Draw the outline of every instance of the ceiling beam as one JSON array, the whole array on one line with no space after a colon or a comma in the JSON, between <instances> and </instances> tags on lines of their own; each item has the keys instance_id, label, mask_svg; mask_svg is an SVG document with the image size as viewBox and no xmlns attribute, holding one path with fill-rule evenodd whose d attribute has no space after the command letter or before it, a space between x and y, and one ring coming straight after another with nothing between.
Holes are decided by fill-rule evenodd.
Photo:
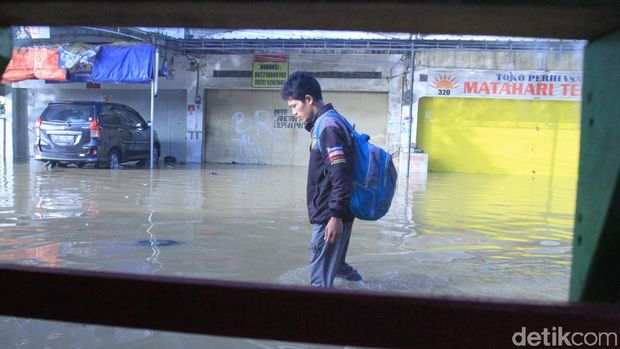
<instances>
[{"instance_id":1,"label":"ceiling beam","mask_svg":"<svg viewBox=\"0 0 620 349\"><path fill-rule=\"evenodd\" d=\"M352 30L433 34L492 35L571 39L594 39L620 27L620 1L595 1L590 5L583 1L553 2L549 5L528 1L486 1L437 1L404 2L390 1L363 1L359 2L341 1L320 2L282 1L251 2L241 1L128 1L105 1L92 2L80 1L4 1L0 13L0 25L49 25L134 26L218 28L288 29Z\"/></svg>"}]
</instances>

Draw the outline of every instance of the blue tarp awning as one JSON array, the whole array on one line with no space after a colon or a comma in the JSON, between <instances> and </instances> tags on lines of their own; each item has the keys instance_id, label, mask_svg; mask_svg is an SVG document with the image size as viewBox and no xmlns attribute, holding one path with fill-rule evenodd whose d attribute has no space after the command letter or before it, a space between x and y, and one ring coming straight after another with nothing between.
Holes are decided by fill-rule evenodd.
<instances>
[{"instance_id":1,"label":"blue tarp awning","mask_svg":"<svg viewBox=\"0 0 620 349\"><path fill-rule=\"evenodd\" d=\"M153 71L154 47L150 45L133 45L131 46L101 46L95 60L91 76L94 83L150 83L153 75Z\"/></svg>"}]
</instances>

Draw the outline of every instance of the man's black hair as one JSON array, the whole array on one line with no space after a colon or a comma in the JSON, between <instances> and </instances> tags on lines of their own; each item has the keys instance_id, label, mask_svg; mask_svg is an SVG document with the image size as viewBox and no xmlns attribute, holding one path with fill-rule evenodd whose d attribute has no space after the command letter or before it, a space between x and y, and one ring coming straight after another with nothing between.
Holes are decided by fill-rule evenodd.
<instances>
[{"instance_id":1,"label":"man's black hair","mask_svg":"<svg viewBox=\"0 0 620 349\"><path fill-rule=\"evenodd\" d=\"M314 76L310 72L302 71L297 71L290 75L283 87L281 91L281 96L283 100L288 100L289 97L298 100L304 100L306 95L309 95L313 97L315 101L322 101L322 93L320 84Z\"/></svg>"}]
</instances>

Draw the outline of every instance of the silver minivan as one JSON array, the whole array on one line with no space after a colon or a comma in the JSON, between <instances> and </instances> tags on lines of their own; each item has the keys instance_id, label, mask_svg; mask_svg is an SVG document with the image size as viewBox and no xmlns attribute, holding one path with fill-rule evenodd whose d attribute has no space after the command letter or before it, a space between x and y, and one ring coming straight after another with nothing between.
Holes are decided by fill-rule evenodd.
<instances>
[{"instance_id":1,"label":"silver minivan","mask_svg":"<svg viewBox=\"0 0 620 349\"><path fill-rule=\"evenodd\" d=\"M139 113L127 105L115 103L88 101L51 102L36 121L35 126L36 137L34 147L35 159L46 162L49 166L75 164L80 167L90 163L99 168L117 168L123 162L136 161L140 167L150 162L150 124L145 121ZM156 164L161 150L159 141L155 132L153 158Z\"/></svg>"}]
</instances>

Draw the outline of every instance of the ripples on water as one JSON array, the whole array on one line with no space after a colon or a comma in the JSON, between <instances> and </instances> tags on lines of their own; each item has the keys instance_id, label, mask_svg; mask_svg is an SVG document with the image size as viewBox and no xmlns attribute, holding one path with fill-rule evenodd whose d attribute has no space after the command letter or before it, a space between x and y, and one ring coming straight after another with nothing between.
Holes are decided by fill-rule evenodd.
<instances>
[{"instance_id":1,"label":"ripples on water","mask_svg":"<svg viewBox=\"0 0 620 349\"><path fill-rule=\"evenodd\" d=\"M165 274L262 282L306 283L305 266L309 253L307 243L309 235L305 203L305 167L214 165L204 167L181 166L151 171L132 168L114 171L70 168L47 170L38 163L16 165L0 173L0 261L14 263L128 272ZM412 176L408 181L402 177L390 213L378 222L356 221L349 257L365 274L368 288L420 293L562 300L567 298L575 202L576 178L431 173L428 177ZM420 286L419 276L436 281L437 285ZM501 285L509 280L513 288L509 293ZM159 240L175 242L170 244L153 243ZM486 279L497 281L495 285L486 283ZM347 283L340 287L356 287Z\"/></svg>"},{"instance_id":2,"label":"ripples on water","mask_svg":"<svg viewBox=\"0 0 620 349\"><path fill-rule=\"evenodd\" d=\"M562 300L567 300L571 258L573 221L575 206L576 179L564 177L549 178L542 177L432 173L426 180L413 178L414 188L406 195L401 191L395 208L388 219L393 224L400 221L402 225L414 224L411 229L401 229L402 241L399 246L406 253L402 259L410 267L404 268L403 274L415 269L421 281L431 278L437 281L423 293L490 297ZM398 219L400 208L402 217L409 214L411 219Z\"/></svg>"}]
</instances>

